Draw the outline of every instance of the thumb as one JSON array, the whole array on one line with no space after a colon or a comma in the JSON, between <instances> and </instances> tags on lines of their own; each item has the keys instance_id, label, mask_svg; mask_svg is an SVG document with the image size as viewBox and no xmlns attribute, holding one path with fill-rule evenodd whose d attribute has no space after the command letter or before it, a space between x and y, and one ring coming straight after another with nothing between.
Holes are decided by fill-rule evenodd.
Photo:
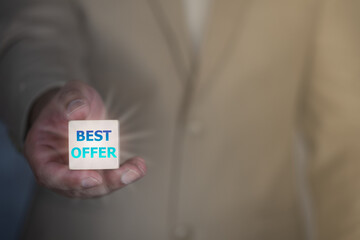
<instances>
[{"instance_id":1,"label":"thumb","mask_svg":"<svg viewBox=\"0 0 360 240\"><path fill-rule=\"evenodd\" d=\"M60 90L59 95L59 103L65 116L66 120L83 120L87 119L90 114L91 108L90 104L92 99L91 93L88 89L88 87L86 84L79 82L69 82Z\"/></svg>"},{"instance_id":2,"label":"thumb","mask_svg":"<svg viewBox=\"0 0 360 240\"><path fill-rule=\"evenodd\" d=\"M87 99L79 98L77 98L72 100L67 104L66 105L66 111L65 111L67 119L70 120L85 120L88 116L90 111L90 107L88 102Z\"/></svg>"}]
</instances>

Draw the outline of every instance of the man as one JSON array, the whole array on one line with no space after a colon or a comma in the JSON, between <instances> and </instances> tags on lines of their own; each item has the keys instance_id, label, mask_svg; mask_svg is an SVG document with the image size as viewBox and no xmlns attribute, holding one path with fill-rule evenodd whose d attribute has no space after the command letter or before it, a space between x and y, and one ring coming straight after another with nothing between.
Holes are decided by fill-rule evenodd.
<instances>
[{"instance_id":1,"label":"man","mask_svg":"<svg viewBox=\"0 0 360 240\"><path fill-rule=\"evenodd\" d=\"M39 183L46 187L39 190L25 235L29 239L305 239L303 202L294 164L296 139L302 139L307 150L309 163L307 167L314 212L314 229L318 239L358 239L360 234L359 177L360 96L359 92L360 32L357 28L359 4L355 1L307 1L302 0L250 1L215 1L199 6L205 13L197 20L189 2L158 0L150 1L133 0L117 1L79 0L75 1L33 0L23 5L5 31L1 45L2 113L16 142L21 145ZM74 119L104 119L120 118L122 160L123 164L117 171L70 171L67 167L67 121ZM146 174L145 161L135 155L146 158L147 174L144 180L101 198L88 200L68 199L45 189L50 189L65 196L87 198L102 196L139 179Z\"/></svg>"}]
</instances>

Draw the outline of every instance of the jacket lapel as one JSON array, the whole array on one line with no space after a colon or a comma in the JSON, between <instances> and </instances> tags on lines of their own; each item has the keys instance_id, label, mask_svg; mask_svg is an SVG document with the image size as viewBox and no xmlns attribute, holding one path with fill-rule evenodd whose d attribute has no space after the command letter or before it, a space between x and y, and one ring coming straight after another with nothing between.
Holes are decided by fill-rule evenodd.
<instances>
[{"instance_id":1,"label":"jacket lapel","mask_svg":"<svg viewBox=\"0 0 360 240\"><path fill-rule=\"evenodd\" d=\"M170 53L176 69L178 73L179 77L182 82L185 82L188 74L190 70L192 62L191 57L191 46L189 41L190 39L188 33L186 24L184 16L184 12L183 3L177 0L176 1L164 0L148 0L149 5L160 28L164 35Z\"/></svg>"},{"instance_id":2,"label":"jacket lapel","mask_svg":"<svg viewBox=\"0 0 360 240\"><path fill-rule=\"evenodd\" d=\"M180 1L158 0L148 0L149 4L159 25L159 26L165 37L170 52L181 81L185 83L188 79L189 75L195 68L196 74L194 78L200 83L211 81L216 78L219 71L223 68L226 61L231 54L238 31L240 22L240 18L248 0L213 0L212 6L209 10L207 27L204 31L203 42L200 50L196 56L192 49L188 30L185 17L183 3ZM189 79L194 81L195 79Z\"/></svg>"},{"instance_id":3,"label":"jacket lapel","mask_svg":"<svg viewBox=\"0 0 360 240\"><path fill-rule=\"evenodd\" d=\"M214 0L213 6L209 18L208 27L205 33L201 51L198 57L198 75L197 77L200 85L205 84L210 84L210 81L215 81L226 64L227 61L233 52L235 44L238 39L239 29L240 31L241 18L247 5L248 0Z\"/></svg>"}]
</instances>

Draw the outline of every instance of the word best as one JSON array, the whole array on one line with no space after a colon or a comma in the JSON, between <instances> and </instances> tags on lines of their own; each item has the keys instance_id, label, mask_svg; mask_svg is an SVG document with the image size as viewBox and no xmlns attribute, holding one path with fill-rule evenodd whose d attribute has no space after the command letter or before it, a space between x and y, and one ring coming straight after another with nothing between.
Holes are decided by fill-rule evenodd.
<instances>
[{"instance_id":1,"label":"word best","mask_svg":"<svg viewBox=\"0 0 360 240\"><path fill-rule=\"evenodd\" d=\"M118 120L75 120L73 121L69 121L68 131L69 143L69 168L73 170L100 169L114 169L119 168L119 159L120 155L119 148L119 125Z\"/></svg>"}]
</instances>

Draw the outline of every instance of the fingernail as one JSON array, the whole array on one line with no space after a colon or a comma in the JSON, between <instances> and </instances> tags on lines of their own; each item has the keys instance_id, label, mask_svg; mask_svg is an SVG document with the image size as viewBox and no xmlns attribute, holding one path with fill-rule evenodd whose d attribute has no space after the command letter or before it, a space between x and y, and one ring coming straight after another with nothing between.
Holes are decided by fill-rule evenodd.
<instances>
[{"instance_id":1,"label":"fingernail","mask_svg":"<svg viewBox=\"0 0 360 240\"><path fill-rule=\"evenodd\" d=\"M76 100L72 100L68 105L66 110L66 114L69 116L75 111L85 106L85 101L81 99L74 99Z\"/></svg>"},{"instance_id":2,"label":"fingernail","mask_svg":"<svg viewBox=\"0 0 360 240\"><path fill-rule=\"evenodd\" d=\"M139 164L137 166L140 170L142 173L143 174L145 175L146 173L145 169Z\"/></svg>"},{"instance_id":3,"label":"fingernail","mask_svg":"<svg viewBox=\"0 0 360 240\"><path fill-rule=\"evenodd\" d=\"M88 177L90 178L86 178L81 181L81 183L82 187L87 188L91 188L96 186L100 184L100 181L92 177Z\"/></svg>"},{"instance_id":4,"label":"fingernail","mask_svg":"<svg viewBox=\"0 0 360 240\"><path fill-rule=\"evenodd\" d=\"M121 179L122 183L127 184L129 184L133 182L139 178L140 176L141 175L137 172L131 169L127 170L121 177Z\"/></svg>"},{"instance_id":5,"label":"fingernail","mask_svg":"<svg viewBox=\"0 0 360 240\"><path fill-rule=\"evenodd\" d=\"M137 162L136 165L137 167L142 173L143 174L145 175L146 172L143 166L144 160L139 158L138 157L138 161L141 161L141 163Z\"/></svg>"}]
</instances>

